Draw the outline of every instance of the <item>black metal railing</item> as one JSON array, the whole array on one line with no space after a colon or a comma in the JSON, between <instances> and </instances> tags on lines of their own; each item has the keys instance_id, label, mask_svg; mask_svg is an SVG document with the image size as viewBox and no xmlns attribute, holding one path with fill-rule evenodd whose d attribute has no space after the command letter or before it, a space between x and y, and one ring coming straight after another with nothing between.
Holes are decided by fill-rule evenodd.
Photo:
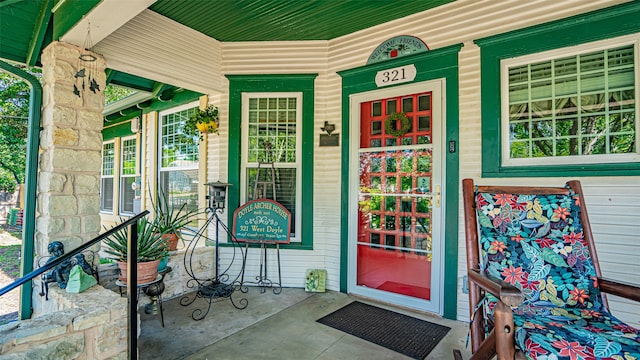
<instances>
[{"instance_id":1,"label":"black metal railing","mask_svg":"<svg viewBox=\"0 0 640 360\"><path fill-rule=\"evenodd\" d=\"M107 238L127 226L131 226L128 232L129 239L127 253L127 272L128 326L128 347L129 359L137 359L137 271L136 262L129 259L137 259L137 223L139 219L149 214L147 209L124 222L100 235L86 243L70 251L23 276L12 283L0 289L0 297L55 267L79 253Z\"/></svg>"}]
</instances>

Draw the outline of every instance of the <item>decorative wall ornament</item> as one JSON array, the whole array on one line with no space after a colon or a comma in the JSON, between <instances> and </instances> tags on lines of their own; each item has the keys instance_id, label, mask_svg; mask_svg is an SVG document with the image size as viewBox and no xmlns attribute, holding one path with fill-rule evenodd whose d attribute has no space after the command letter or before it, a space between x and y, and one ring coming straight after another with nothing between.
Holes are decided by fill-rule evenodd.
<instances>
[{"instance_id":1,"label":"decorative wall ornament","mask_svg":"<svg viewBox=\"0 0 640 360\"><path fill-rule=\"evenodd\" d=\"M90 51L93 46L90 33L90 23L87 29L87 34L78 60L77 71L74 75L75 80L73 93L80 98L84 92L88 89L95 94L101 91L100 87L95 78L97 71L97 65L96 63L97 57L90 52Z\"/></svg>"},{"instance_id":2,"label":"decorative wall ornament","mask_svg":"<svg viewBox=\"0 0 640 360\"><path fill-rule=\"evenodd\" d=\"M326 132L329 135L331 135L332 132L335 131L335 124L328 123L328 121L326 121L325 120L324 125L321 129L321 130Z\"/></svg>"},{"instance_id":3,"label":"decorative wall ornament","mask_svg":"<svg viewBox=\"0 0 640 360\"><path fill-rule=\"evenodd\" d=\"M320 138L319 145L322 146L339 146L339 137L337 133L333 135L333 131L336 129L335 124L329 123L325 120L324 125L321 130L327 133L325 134L320 134Z\"/></svg>"},{"instance_id":4,"label":"decorative wall ornament","mask_svg":"<svg viewBox=\"0 0 640 360\"><path fill-rule=\"evenodd\" d=\"M429 48L426 43L417 37L413 36L401 35L403 36L398 36L388 39L381 44L373 51L366 64L371 64L406 56L418 53L427 52Z\"/></svg>"}]
</instances>

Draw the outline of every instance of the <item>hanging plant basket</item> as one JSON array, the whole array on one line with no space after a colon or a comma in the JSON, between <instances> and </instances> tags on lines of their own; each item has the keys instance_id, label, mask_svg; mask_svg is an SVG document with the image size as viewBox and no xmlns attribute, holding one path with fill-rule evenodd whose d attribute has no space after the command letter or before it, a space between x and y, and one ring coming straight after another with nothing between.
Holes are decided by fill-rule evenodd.
<instances>
[{"instance_id":1,"label":"hanging plant basket","mask_svg":"<svg viewBox=\"0 0 640 360\"><path fill-rule=\"evenodd\" d=\"M214 105L209 105L204 110L198 109L185 123L183 127L183 132L186 137L194 138L198 134L201 141L204 139L203 134L210 134L208 133L218 134L219 122L219 113L218 108Z\"/></svg>"},{"instance_id":2,"label":"hanging plant basket","mask_svg":"<svg viewBox=\"0 0 640 360\"><path fill-rule=\"evenodd\" d=\"M411 123L407 116L403 113L392 113L384 122L385 133L390 136L396 137L400 137L406 134L411 128ZM400 129L397 128L397 122L400 121L401 123Z\"/></svg>"},{"instance_id":3,"label":"hanging plant basket","mask_svg":"<svg viewBox=\"0 0 640 360\"><path fill-rule=\"evenodd\" d=\"M216 122L213 122L207 123L200 122L196 124L197 129L201 134L204 133L213 133L217 134L218 132L218 126Z\"/></svg>"}]
</instances>

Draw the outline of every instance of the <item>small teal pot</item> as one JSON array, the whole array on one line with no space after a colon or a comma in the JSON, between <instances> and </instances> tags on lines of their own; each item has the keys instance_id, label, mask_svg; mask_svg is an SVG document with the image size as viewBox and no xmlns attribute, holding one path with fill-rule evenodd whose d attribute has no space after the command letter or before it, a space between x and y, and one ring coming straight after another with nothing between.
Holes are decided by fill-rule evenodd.
<instances>
[{"instance_id":1,"label":"small teal pot","mask_svg":"<svg viewBox=\"0 0 640 360\"><path fill-rule=\"evenodd\" d=\"M168 255L161 260L158 266L158 271L160 272L166 269L168 263L169 257Z\"/></svg>"}]
</instances>

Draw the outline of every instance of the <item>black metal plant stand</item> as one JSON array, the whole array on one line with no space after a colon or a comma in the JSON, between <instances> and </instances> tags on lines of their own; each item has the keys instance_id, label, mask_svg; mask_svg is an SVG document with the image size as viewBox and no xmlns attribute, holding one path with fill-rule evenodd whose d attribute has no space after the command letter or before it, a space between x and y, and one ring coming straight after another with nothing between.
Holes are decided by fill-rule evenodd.
<instances>
[{"instance_id":1,"label":"black metal plant stand","mask_svg":"<svg viewBox=\"0 0 640 360\"><path fill-rule=\"evenodd\" d=\"M237 289L246 294L248 288L241 282L244 277L245 265L245 259L244 252L227 226L220 221L218 214L222 209L216 208L209 206L206 211L209 215L206 222L198 231L187 247L184 259L184 267L191 279L187 280L187 287L196 289L195 293L186 295L180 300L180 305L187 306L195 302L196 298L204 298L209 302L206 311L202 309L195 309L192 313L193 320L201 320L207 316L213 303L219 301L229 299L234 307L238 309L242 309L246 308L248 304L248 300L244 298L236 300L233 296ZM206 235L208 227L214 220L216 225L215 246L215 277L206 279L198 278L194 270L193 255L197 245L202 239L210 240ZM220 272L219 263L219 231L220 227L229 235L231 247L233 250L233 257L227 268ZM232 279L229 273L237 255L242 262L240 272Z\"/></svg>"}]
</instances>

